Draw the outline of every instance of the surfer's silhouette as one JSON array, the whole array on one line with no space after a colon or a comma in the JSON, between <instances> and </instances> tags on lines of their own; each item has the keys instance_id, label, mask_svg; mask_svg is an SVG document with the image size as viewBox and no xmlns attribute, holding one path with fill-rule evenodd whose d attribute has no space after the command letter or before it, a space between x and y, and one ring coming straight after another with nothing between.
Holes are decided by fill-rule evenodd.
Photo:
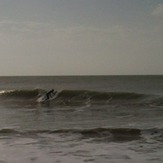
<instances>
[{"instance_id":1,"label":"surfer's silhouette","mask_svg":"<svg viewBox=\"0 0 163 163\"><path fill-rule=\"evenodd\" d=\"M51 91L50 89L50 91L46 93L46 100L48 100L51 96L52 98L52 94L53 96L56 92L55 93L53 88Z\"/></svg>"}]
</instances>

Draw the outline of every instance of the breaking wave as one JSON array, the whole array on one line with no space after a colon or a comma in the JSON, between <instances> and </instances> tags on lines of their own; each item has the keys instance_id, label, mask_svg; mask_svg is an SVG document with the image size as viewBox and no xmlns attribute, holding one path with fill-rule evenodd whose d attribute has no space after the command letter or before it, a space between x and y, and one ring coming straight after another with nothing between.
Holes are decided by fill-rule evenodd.
<instances>
[{"instance_id":1,"label":"breaking wave","mask_svg":"<svg viewBox=\"0 0 163 163\"><path fill-rule=\"evenodd\" d=\"M80 138L83 139L87 139L92 138L98 141L98 139L104 141L112 141L116 142L118 141L120 142L137 140L143 138L153 138L157 141L159 141L163 142L163 138L162 140L163 134L163 129L155 129L157 128L151 129L145 129L127 128L102 128L84 129L70 129L42 130L34 130L20 131L13 129L12 129L5 128L0 130L0 136L11 135L17 135L22 136L31 135L50 134L56 134L80 135Z\"/></svg>"},{"instance_id":2,"label":"breaking wave","mask_svg":"<svg viewBox=\"0 0 163 163\"><path fill-rule=\"evenodd\" d=\"M68 105L74 104L79 105L84 104L88 102L93 103L105 103L103 104L110 103L114 103L114 102L122 104L125 103L135 103L148 104L152 106L163 106L163 97L159 95L152 95L142 94L131 92L101 92L86 90L63 90L59 92L58 93L56 97L53 101L56 105L57 104L63 105L61 104ZM3 100L8 101L6 100L12 101L16 100L17 101L26 101L30 100L31 101L36 102L39 95L46 92L46 90L38 89L34 89L30 90L4 90L0 91L0 102Z\"/></svg>"},{"instance_id":3,"label":"breaking wave","mask_svg":"<svg viewBox=\"0 0 163 163\"><path fill-rule=\"evenodd\" d=\"M32 90L4 90L0 91L0 97L3 98L7 98L5 99L10 98L24 98L28 99L31 98L29 99L34 98L38 95L38 94L40 90L38 89L34 89Z\"/></svg>"},{"instance_id":4,"label":"breaking wave","mask_svg":"<svg viewBox=\"0 0 163 163\"><path fill-rule=\"evenodd\" d=\"M64 90L59 92L57 98L64 99L71 99L84 100L90 98L88 99L94 100L98 100L96 101L103 100L107 100L111 98L114 99L128 100L133 99L139 99L145 96L146 95L141 94L126 92L99 92L84 90ZM38 89L34 89L32 90L6 90L0 91L0 97L9 98L27 98L25 99L32 98L36 98L40 93L47 92L44 90Z\"/></svg>"}]
</instances>

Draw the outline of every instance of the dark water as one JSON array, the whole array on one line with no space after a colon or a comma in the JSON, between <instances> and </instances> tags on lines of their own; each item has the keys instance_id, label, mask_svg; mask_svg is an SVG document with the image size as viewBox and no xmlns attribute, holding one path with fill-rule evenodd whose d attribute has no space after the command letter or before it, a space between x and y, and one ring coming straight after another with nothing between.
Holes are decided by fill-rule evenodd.
<instances>
[{"instance_id":1,"label":"dark water","mask_svg":"<svg viewBox=\"0 0 163 163\"><path fill-rule=\"evenodd\" d=\"M0 162L15 163L23 163L36 162L41 163L66 162L64 163L88 162L109 163L107 162L123 163L130 162L134 163L141 162L154 162L162 163L163 159L162 152L163 154L163 76L73 76L75 77L66 76L64 77L0 77ZM47 103L42 104L37 102L38 95L51 89L52 87L59 92L55 99Z\"/></svg>"}]
</instances>

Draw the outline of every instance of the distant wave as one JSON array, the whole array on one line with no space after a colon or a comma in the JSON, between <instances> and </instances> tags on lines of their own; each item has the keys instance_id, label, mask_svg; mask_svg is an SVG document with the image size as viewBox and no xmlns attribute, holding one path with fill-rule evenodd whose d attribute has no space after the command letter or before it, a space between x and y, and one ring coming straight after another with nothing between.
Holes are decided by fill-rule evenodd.
<instances>
[{"instance_id":1,"label":"distant wave","mask_svg":"<svg viewBox=\"0 0 163 163\"><path fill-rule=\"evenodd\" d=\"M157 141L163 141L162 136L163 138L163 129L155 129L157 128L151 129L145 129L127 128L102 128L84 129L65 129L47 130L35 130L19 131L14 129L10 129L6 128L8 129L1 129L0 131L0 135L16 135L23 136L28 135L47 134L76 134L81 136L81 139L86 139L91 138L108 141L118 141L120 142L137 140L143 138L153 138Z\"/></svg>"},{"instance_id":2,"label":"distant wave","mask_svg":"<svg viewBox=\"0 0 163 163\"><path fill-rule=\"evenodd\" d=\"M83 135L98 136L100 136L105 135L109 133L113 134L117 135L115 134L133 135L139 135L141 134L141 130L140 129L128 128L101 128L85 129L64 129L48 130L33 130L21 131L23 132L13 129L5 128L0 130L0 134L15 134L19 133L20 134L24 134L28 133L35 134L46 133L50 134L65 133L79 133Z\"/></svg>"},{"instance_id":3,"label":"distant wave","mask_svg":"<svg viewBox=\"0 0 163 163\"><path fill-rule=\"evenodd\" d=\"M132 92L101 92L86 90L61 90L57 95L57 96L53 102L56 104L61 105L69 105L73 104L80 105L88 103L95 103L93 104L99 103L103 104L112 103L112 104L117 103L121 104L126 103L132 103L136 104L136 103L144 105L159 106L163 106L163 97L159 95L158 96L154 95L141 94ZM14 101L14 100L18 101L25 100L23 101L33 100L34 103L38 97L38 95L46 92L46 90L41 89L37 89L25 90L21 89L23 90L1 90L0 93L0 103L2 99L3 100L8 101L6 100Z\"/></svg>"}]
</instances>

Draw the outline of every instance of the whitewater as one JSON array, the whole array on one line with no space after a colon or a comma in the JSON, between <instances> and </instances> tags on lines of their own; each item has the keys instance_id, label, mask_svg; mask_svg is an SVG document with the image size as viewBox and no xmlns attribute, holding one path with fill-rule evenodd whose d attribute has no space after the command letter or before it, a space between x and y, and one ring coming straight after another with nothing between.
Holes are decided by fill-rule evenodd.
<instances>
[{"instance_id":1,"label":"whitewater","mask_svg":"<svg viewBox=\"0 0 163 163\"><path fill-rule=\"evenodd\" d=\"M17 77L0 77L0 162L7 163L27 163L31 162L42 163L77 163L83 163L87 162L100 163L131 163L136 163L140 162L147 163L162 163L163 159L162 152L163 154L163 76L31 76ZM59 92L53 100L43 104L37 101L39 95L48 91L52 88Z\"/></svg>"}]
</instances>

